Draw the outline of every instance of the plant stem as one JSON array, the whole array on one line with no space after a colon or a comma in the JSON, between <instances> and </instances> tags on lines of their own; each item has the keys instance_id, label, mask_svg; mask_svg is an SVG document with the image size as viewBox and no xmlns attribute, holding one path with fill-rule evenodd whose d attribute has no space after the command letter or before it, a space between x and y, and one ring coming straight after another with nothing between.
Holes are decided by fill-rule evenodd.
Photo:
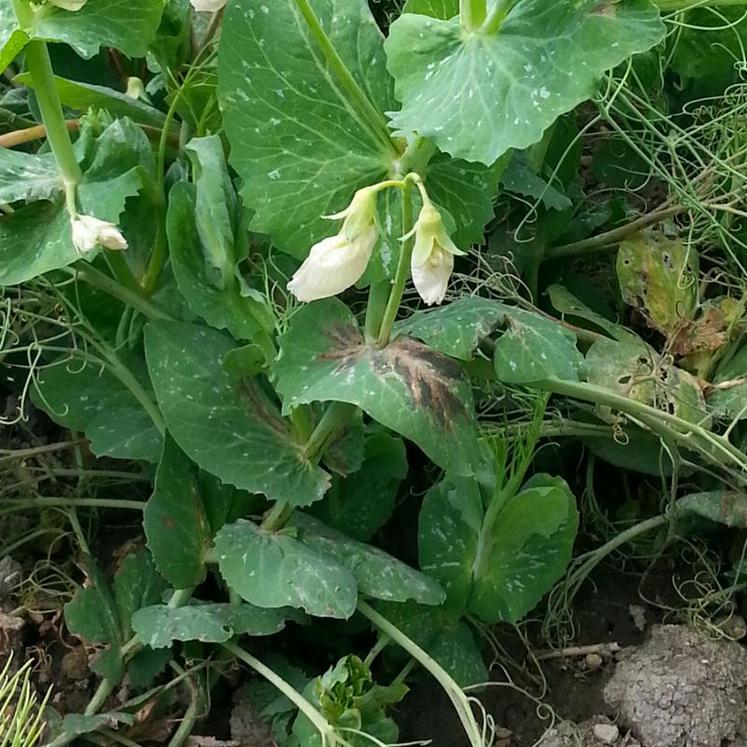
<instances>
[{"instance_id":1,"label":"plant stem","mask_svg":"<svg viewBox=\"0 0 747 747\"><path fill-rule=\"evenodd\" d=\"M162 319L170 321L176 320L172 316L140 293L127 288L89 264L81 264L74 268L64 268L64 271L74 277L78 277L94 287L106 293L132 307L150 319Z\"/></svg>"},{"instance_id":2,"label":"plant stem","mask_svg":"<svg viewBox=\"0 0 747 747\"><path fill-rule=\"evenodd\" d=\"M389 288L389 283L385 282L372 283L369 289L369 293L365 319L365 339L368 344L374 344L378 337L387 303Z\"/></svg>"},{"instance_id":3,"label":"plant stem","mask_svg":"<svg viewBox=\"0 0 747 747\"><path fill-rule=\"evenodd\" d=\"M311 462L318 462L331 442L347 424L351 416L355 410L355 406L344 402L331 402L325 411L304 447L304 453Z\"/></svg>"},{"instance_id":4,"label":"plant stem","mask_svg":"<svg viewBox=\"0 0 747 747\"><path fill-rule=\"evenodd\" d=\"M473 31L482 25L485 19L487 12L487 7L486 0L460 0L459 7L460 25L467 31Z\"/></svg>"},{"instance_id":5,"label":"plant stem","mask_svg":"<svg viewBox=\"0 0 747 747\"><path fill-rule=\"evenodd\" d=\"M27 62L48 140L64 182L69 201L71 190L74 191L82 176L72 145L63 112L46 43L41 41L32 41L26 46L25 53ZM75 209L73 196L73 209Z\"/></svg>"},{"instance_id":6,"label":"plant stem","mask_svg":"<svg viewBox=\"0 0 747 747\"><path fill-rule=\"evenodd\" d=\"M601 234L583 240L560 246L546 248L542 259L546 260L575 257L606 250L622 241L629 236L648 226L659 223L668 218L685 211L685 207L679 206L660 208L660 209L642 216L634 221Z\"/></svg>"},{"instance_id":7,"label":"plant stem","mask_svg":"<svg viewBox=\"0 0 747 747\"><path fill-rule=\"evenodd\" d=\"M391 139L385 118L370 100L348 69L344 61L337 51L327 34L308 0L295 0L297 6L304 18L312 35L318 44L327 62L349 96L351 101L363 116L367 125L372 129L373 133L384 145L388 154L397 156L397 152Z\"/></svg>"},{"instance_id":8,"label":"plant stem","mask_svg":"<svg viewBox=\"0 0 747 747\"><path fill-rule=\"evenodd\" d=\"M460 687L446 671L424 650L408 637L397 627L363 601L358 600L358 611L372 622L374 626L400 646L429 671L444 689L452 702L468 737L471 747L485 747L481 731L472 713L468 698Z\"/></svg>"},{"instance_id":9,"label":"plant stem","mask_svg":"<svg viewBox=\"0 0 747 747\"><path fill-rule=\"evenodd\" d=\"M516 3L516 0L497 0L496 4L480 30L483 34L494 34L499 31L506 17Z\"/></svg>"},{"instance_id":10,"label":"plant stem","mask_svg":"<svg viewBox=\"0 0 747 747\"><path fill-rule=\"evenodd\" d=\"M681 11L693 8L710 7L732 7L747 6L747 0L653 0L655 5L662 11L667 12Z\"/></svg>"},{"instance_id":11,"label":"plant stem","mask_svg":"<svg viewBox=\"0 0 747 747\"><path fill-rule=\"evenodd\" d=\"M413 236L403 240L394 281L378 337L378 345L382 347L386 346L390 339L392 330L400 305L410 271L410 266L414 242ZM409 232L412 222L412 188L410 180L406 180L402 189L402 224L403 236Z\"/></svg>"},{"instance_id":12,"label":"plant stem","mask_svg":"<svg viewBox=\"0 0 747 747\"><path fill-rule=\"evenodd\" d=\"M107 508L128 510L143 511L147 503L143 501L97 498L90 499L40 496L32 499L7 499L3 501L3 508L0 513L5 513L5 507L12 507L16 510L31 509L39 507L71 507L94 508Z\"/></svg>"},{"instance_id":13,"label":"plant stem","mask_svg":"<svg viewBox=\"0 0 747 747\"><path fill-rule=\"evenodd\" d=\"M747 485L747 456L726 439L713 433L699 425L685 420L605 388L587 383L566 381L552 378L539 385L548 391L605 406L630 415L638 419L654 432L680 442L687 448L697 451L719 467L730 467L736 470L735 476L743 485Z\"/></svg>"},{"instance_id":14,"label":"plant stem","mask_svg":"<svg viewBox=\"0 0 747 747\"><path fill-rule=\"evenodd\" d=\"M263 519L261 526L262 529L269 532L281 529L287 522L293 510L286 501L279 500L275 502Z\"/></svg>"},{"instance_id":15,"label":"plant stem","mask_svg":"<svg viewBox=\"0 0 747 747\"><path fill-rule=\"evenodd\" d=\"M229 642L220 645L227 651L253 669L272 684L296 706L311 722L321 735L323 744L329 744L326 740L330 740L330 745L339 742L331 727L321 713L288 683L272 670L235 643Z\"/></svg>"}]
</instances>

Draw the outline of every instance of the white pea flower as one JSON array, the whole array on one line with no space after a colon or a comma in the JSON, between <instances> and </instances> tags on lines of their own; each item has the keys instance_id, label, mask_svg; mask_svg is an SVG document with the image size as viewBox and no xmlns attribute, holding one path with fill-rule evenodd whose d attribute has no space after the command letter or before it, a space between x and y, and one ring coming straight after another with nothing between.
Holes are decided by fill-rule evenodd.
<instances>
[{"instance_id":1,"label":"white pea flower","mask_svg":"<svg viewBox=\"0 0 747 747\"><path fill-rule=\"evenodd\" d=\"M454 268L454 256L466 254L458 249L448 234L439 211L429 201L423 205L414 227L404 238L407 238L414 233L415 239L411 262L412 279L416 289L426 305L442 304L446 294L449 280Z\"/></svg>"},{"instance_id":2,"label":"white pea flower","mask_svg":"<svg viewBox=\"0 0 747 747\"><path fill-rule=\"evenodd\" d=\"M72 240L77 251L83 254L91 252L98 245L111 250L124 250L128 248L127 242L117 226L109 222L101 220L89 215L80 215L71 219L72 235Z\"/></svg>"},{"instance_id":3,"label":"white pea flower","mask_svg":"<svg viewBox=\"0 0 747 747\"><path fill-rule=\"evenodd\" d=\"M226 4L228 0L190 0L193 7L197 11L217 12L222 9Z\"/></svg>"},{"instance_id":4,"label":"white pea flower","mask_svg":"<svg viewBox=\"0 0 747 747\"><path fill-rule=\"evenodd\" d=\"M337 295L358 282L364 273L379 235L376 219L376 195L378 190L373 186L358 190L348 207L341 212L327 217L331 219L342 219L343 223L338 234L324 239L312 246L308 256L286 287L301 301L308 302Z\"/></svg>"}]
</instances>

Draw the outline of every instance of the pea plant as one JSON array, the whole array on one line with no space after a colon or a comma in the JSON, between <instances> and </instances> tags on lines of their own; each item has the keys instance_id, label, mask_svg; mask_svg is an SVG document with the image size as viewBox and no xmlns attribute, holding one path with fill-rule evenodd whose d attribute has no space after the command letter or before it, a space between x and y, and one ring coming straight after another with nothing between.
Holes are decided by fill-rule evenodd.
<instances>
[{"instance_id":1,"label":"pea plant","mask_svg":"<svg viewBox=\"0 0 747 747\"><path fill-rule=\"evenodd\" d=\"M352 0L0 0L0 58L7 85L0 107L6 133L0 137L0 279L6 304L3 361L29 373L19 391L19 418L32 406L86 440L91 452L152 485L149 497L61 499L86 579L65 607L66 628L96 650L91 666L98 680L84 714L68 714L48 738L54 747L117 724L124 729L163 681L188 688L191 701L170 744L182 744L205 709L211 687L236 664L252 670L279 746L394 745L400 737L390 707L405 698L408 673L418 665L444 687L472 747L491 744L491 723L473 693L490 680L479 640L495 623L519 623L568 572L565 596L620 539L569 567L579 524L578 500L559 470L537 468L536 451L547 436L579 438L600 460L672 479L665 509L624 536L674 526L684 510L719 520L725 495L741 496L747 482L742 422L747 415L745 307L738 282L722 281L746 256L735 242L745 162L743 148L728 139L725 113L672 126L652 114L683 33L685 2L637 0L415 0L385 6ZM600 218L575 185L583 133L600 124L666 188L662 203L635 218L622 201ZM301 673L274 654L272 641L300 630L341 630L376 641L371 652L349 650L324 672ZM646 333L613 320L553 268L619 244L615 280L622 304ZM135 545L111 574L79 516L85 507L141 511L146 545ZM696 245L680 228L687 224L710 244L729 243L720 274L702 278ZM385 651L406 667L394 679L378 672L377 657ZM698 478L697 492L682 499L676 479L683 468ZM123 681L138 694L113 711L106 706ZM689 128L708 129L706 170ZM400 510L406 495L424 496L415 513Z\"/></svg>"}]
</instances>

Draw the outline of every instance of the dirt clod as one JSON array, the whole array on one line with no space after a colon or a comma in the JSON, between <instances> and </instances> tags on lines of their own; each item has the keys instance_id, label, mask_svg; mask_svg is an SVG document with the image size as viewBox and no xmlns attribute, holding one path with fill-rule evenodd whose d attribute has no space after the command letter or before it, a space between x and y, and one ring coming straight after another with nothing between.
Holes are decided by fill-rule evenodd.
<instances>
[{"instance_id":1,"label":"dirt clod","mask_svg":"<svg viewBox=\"0 0 747 747\"><path fill-rule=\"evenodd\" d=\"M637 737L644 747L722 747L733 744L743 745L747 736L747 653L743 647L731 641L714 641L685 626L661 625L652 628L650 638L642 646L622 652L616 671L604 690L605 702L619 713L619 722Z\"/></svg>"}]
</instances>

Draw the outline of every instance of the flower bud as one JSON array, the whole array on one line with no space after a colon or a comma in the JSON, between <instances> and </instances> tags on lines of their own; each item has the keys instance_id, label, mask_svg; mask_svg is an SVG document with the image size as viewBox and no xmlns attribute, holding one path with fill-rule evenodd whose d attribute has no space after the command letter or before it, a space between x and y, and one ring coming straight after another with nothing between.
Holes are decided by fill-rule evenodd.
<instances>
[{"instance_id":1,"label":"flower bud","mask_svg":"<svg viewBox=\"0 0 747 747\"><path fill-rule=\"evenodd\" d=\"M426 305L440 304L444 300L454 265L454 255L464 255L456 246L446 230L440 213L431 202L425 202L413 229L405 238L415 233L415 243L412 254L411 265L412 278L416 289Z\"/></svg>"},{"instance_id":2,"label":"flower bud","mask_svg":"<svg viewBox=\"0 0 747 747\"><path fill-rule=\"evenodd\" d=\"M124 237L115 224L87 215L81 215L71 219L72 235L72 241L77 251L83 254L91 252L98 245L111 250L122 250L127 249L128 245Z\"/></svg>"}]
</instances>

